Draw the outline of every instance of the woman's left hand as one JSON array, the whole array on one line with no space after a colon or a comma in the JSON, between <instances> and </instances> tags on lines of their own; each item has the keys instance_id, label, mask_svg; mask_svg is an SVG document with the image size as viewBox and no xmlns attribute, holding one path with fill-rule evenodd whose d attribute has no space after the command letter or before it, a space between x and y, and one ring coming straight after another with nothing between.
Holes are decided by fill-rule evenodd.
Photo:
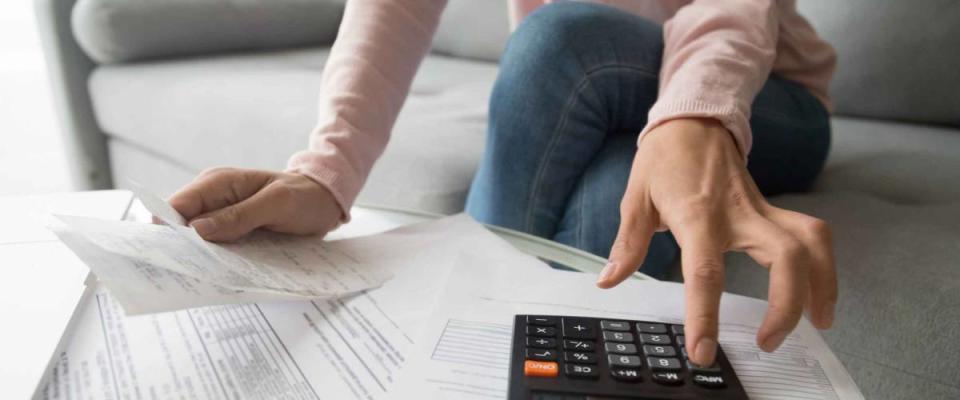
<instances>
[{"instance_id":1,"label":"woman's left hand","mask_svg":"<svg viewBox=\"0 0 960 400\"><path fill-rule=\"evenodd\" d=\"M757 335L757 343L765 351L774 351L795 327L805 309L816 327L823 329L832 326L838 293L830 233L826 223L810 216L772 206L762 196L748 172L730 133L718 122L708 119L679 119L666 122L650 131L638 147L627 188L621 204L621 223L609 260L597 283L602 288L613 287L633 274L644 260L650 240L656 230L670 229L681 248L686 305L685 333L691 361L703 365L712 365L716 353L720 300L724 285L724 253L731 250L743 251L770 271L769 308Z\"/></svg>"}]
</instances>

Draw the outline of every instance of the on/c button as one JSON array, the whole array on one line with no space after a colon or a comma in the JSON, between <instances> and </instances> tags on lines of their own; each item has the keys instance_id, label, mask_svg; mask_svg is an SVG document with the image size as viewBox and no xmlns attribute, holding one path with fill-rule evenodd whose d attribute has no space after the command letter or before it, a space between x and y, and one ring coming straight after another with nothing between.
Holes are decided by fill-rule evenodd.
<instances>
[{"instance_id":1,"label":"on/c button","mask_svg":"<svg viewBox=\"0 0 960 400\"><path fill-rule=\"evenodd\" d=\"M524 372L525 376L546 377L557 377L559 372L558 363L551 361L544 361L526 360L524 364Z\"/></svg>"}]
</instances>

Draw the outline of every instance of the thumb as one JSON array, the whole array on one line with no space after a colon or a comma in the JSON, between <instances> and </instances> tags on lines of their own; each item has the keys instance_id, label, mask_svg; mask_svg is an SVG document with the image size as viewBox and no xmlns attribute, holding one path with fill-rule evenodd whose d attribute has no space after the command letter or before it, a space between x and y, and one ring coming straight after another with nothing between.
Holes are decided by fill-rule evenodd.
<instances>
[{"instance_id":1,"label":"thumb","mask_svg":"<svg viewBox=\"0 0 960 400\"><path fill-rule=\"evenodd\" d=\"M234 241L246 235L256 229L270 223L271 213L271 205L264 190L241 202L201 216L191 221L190 226L196 229L197 233L206 240L224 242Z\"/></svg>"},{"instance_id":2,"label":"thumb","mask_svg":"<svg viewBox=\"0 0 960 400\"><path fill-rule=\"evenodd\" d=\"M636 204L625 207L622 216L616 239L611 249L607 264L601 272L596 283L599 288L610 288L615 286L632 275L639 268L646 256L649 244L658 225L654 209L647 198L640 204Z\"/></svg>"}]
</instances>

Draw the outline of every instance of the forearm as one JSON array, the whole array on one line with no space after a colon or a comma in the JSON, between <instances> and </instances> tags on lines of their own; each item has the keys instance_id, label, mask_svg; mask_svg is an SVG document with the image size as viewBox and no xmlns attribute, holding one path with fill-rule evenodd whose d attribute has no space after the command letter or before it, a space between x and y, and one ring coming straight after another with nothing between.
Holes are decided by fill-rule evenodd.
<instances>
[{"instance_id":1,"label":"forearm","mask_svg":"<svg viewBox=\"0 0 960 400\"><path fill-rule=\"evenodd\" d=\"M742 156L747 157L752 141L749 125L751 103L769 75L776 53L778 27L776 3L768 0L748 0L732 2L699 1L682 8L664 27L664 51L660 77L660 91L657 103L651 108L645 133L668 120L687 117L710 118L717 120L733 134Z\"/></svg>"},{"instance_id":2,"label":"forearm","mask_svg":"<svg viewBox=\"0 0 960 400\"><path fill-rule=\"evenodd\" d=\"M386 145L395 120L404 102L419 64L429 49L445 0L364 0L348 2L337 38L324 69L320 94L318 122L310 137L308 150L292 155L287 170L306 175L331 190L344 214L344 220L348 219L348 212L372 167Z\"/></svg>"}]
</instances>

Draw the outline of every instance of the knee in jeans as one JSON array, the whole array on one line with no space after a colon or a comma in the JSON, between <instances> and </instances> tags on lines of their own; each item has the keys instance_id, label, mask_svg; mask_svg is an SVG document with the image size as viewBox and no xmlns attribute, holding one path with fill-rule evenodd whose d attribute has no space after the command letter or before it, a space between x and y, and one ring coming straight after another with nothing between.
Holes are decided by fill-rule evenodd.
<instances>
[{"instance_id":1,"label":"knee in jeans","mask_svg":"<svg viewBox=\"0 0 960 400\"><path fill-rule=\"evenodd\" d=\"M619 40L630 40L631 45L638 46L650 45L658 49L662 46L662 28L657 24L619 10L611 6L579 2L558 2L540 7L523 21L512 35L503 55L501 68L509 67L518 62L542 66L548 66L567 59L591 60L580 64L586 67L593 63L613 57L598 56L597 52L612 48L603 44Z\"/></svg>"}]
</instances>

